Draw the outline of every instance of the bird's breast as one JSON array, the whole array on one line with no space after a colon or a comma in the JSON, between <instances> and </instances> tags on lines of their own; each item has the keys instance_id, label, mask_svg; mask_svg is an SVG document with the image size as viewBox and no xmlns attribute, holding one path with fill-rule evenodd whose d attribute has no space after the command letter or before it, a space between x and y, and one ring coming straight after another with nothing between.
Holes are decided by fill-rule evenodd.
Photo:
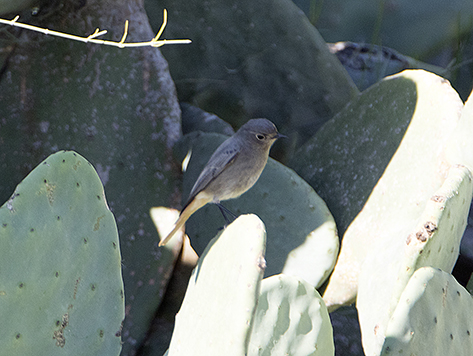
<instances>
[{"instance_id":1,"label":"bird's breast","mask_svg":"<svg viewBox=\"0 0 473 356\"><path fill-rule=\"evenodd\" d=\"M210 191L215 194L215 200L226 200L236 198L251 188L256 182L260 176L263 170L267 160L254 160L251 156L239 155L237 160L223 171L218 178L211 182L207 188Z\"/></svg>"}]
</instances>

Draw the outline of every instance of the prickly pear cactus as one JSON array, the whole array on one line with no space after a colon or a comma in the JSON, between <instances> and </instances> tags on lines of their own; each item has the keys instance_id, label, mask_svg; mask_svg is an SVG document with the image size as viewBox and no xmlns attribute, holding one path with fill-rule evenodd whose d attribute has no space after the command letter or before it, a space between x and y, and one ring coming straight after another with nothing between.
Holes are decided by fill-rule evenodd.
<instances>
[{"instance_id":1,"label":"prickly pear cactus","mask_svg":"<svg viewBox=\"0 0 473 356\"><path fill-rule=\"evenodd\" d=\"M354 301L357 291L360 268L372 246L381 238L389 240L388 235L404 238L411 232L427 201L444 182L450 165L445 159L444 149L449 136L457 125L463 104L458 95L444 79L422 70L409 70L387 78L368 89L319 130L315 136L299 150L293 163L294 169L309 182L327 203L343 236L340 255L324 295L329 310L341 304L349 304Z\"/></svg>"},{"instance_id":2,"label":"prickly pear cactus","mask_svg":"<svg viewBox=\"0 0 473 356\"><path fill-rule=\"evenodd\" d=\"M35 0L18 0L14 2L6 0L0 0L0 15L15 13L17 13L20 11L30 8L35 4Z\"/></svg>"},{"instance_id":3,"label":"prickly pear cactus","mask_svg":"<svg viewBox=\"0 0 473 356\"><path fill-rule=\"evenodd\" d=\"M263 279L250 339L248 352L248 356L271 355L312 356L321 355L325 356L334 355L334 345L331 324L327 309L320 295L313 286L302 280L282 274Z\"/></svg>"},{"instance_id":4,"label":"prickly pear cactus","mask_svg":"<svg viewBox=\"0 0 473 356\"><path fill-rule=\"evenodd\" d=\"M231 125L220 118L217 115L206 112L199 108L187 103L180 103L182 124L182 131L184 135L195 131L210 132L214 132L223 134L229 136L233 135L235 132Z\"/></svg>"},{"instance_id":5,"label":"prickly pear cactus","mask_svg":"<svg viewBox=\"0 0 473 356\"><path fill-rule=\"evenodd\" d=\"M73 149L84 155L95 167L107 192L108 203L117 218L123 260L127 315L123 329L123 356L135 354L146 334L162 298L177 255L173 249L157 249L158 236L149 216L150 207L158 205L174 205L177 201L177 170L173 169L171 147L180 135L180 113L173 83L168 71L166 62L157 48L122 49L77 42L21 30L21 40L8 42L4 33L2 39L3 48L14 48L0 75L0 106L1 110L0 147L0 201L7 200L16 185L32 169L35 164L59 149ZM64 32L87 36L97 28L109 30L104 39L121 40L125 19L130 21L127 42L147 41L155 36L149 25L142 1L114 0L88 0L84 1L46 1L50 6L41 7L38 16L33 16L29 23ZM184 55L188 46L180 46Z\"/></svg>"},{"instance_id":6,"label":"prickly pear cactus","mask_svg":"<svg viewBox=\"0 0 473 356\"><path fill-rule=\"evenodd\" d=\"M245 355L247 347L258 294L265 264L264 255L266 234L264 226L260 219L254 215L245 215L240 217L231 224L219 235L211 241L202 255L191 276L184 300L180 310L176 317L175 327L168 352L169 356L186 355L233 355L238 356Z\"/></svg>"},{"instance_id":7,"label":"prickly pear cactus","mask_svg":"<svg viewBox=\"0 0 473 356\"><path fill-rule=\"evenodd\" d=\"M450 274L438 269L425 267L416 271L409 280L389 321L381 354L382 356L397 355L437 356L450 355L473 355L473 349L473 299L466 289L457 282Z\"/></svg>"},{"instance_id":8,"label":"prickly pear cactus","mask_svg":"<svg viewBox=\"0 0 473 356\"><path fill-rule=\"evenodd\" d=\"M328 43L331 52L334 53L343 65L359 89L364 90L370 86L378 82L388 75L392 75L406 69L424 69L431 72L445 76L446 72L444 68L425 63L411 57L402 54L391 48L378 46L373 44L363 44L351 42L338 42L336 43Z\"/></svg>"},{"instance_id":9,"label":"prickly pear cactus","mask_svg":"<svg viewBox=\"0 0 473 356\"><path fill-rule=\"evenodd\" d=\"M216 0L207 1L204 6L199 2L190 2L186 0L153 0L146 3L150 21L157 32L161 22L162 7L166 7L178 17L179 21L170 21L166 30L166 35L177 38L184 33L194 41L185 56L176 46L163 47L162 51L168 61L172 76L176 82L181 101L191 102L208 111L216 113L221 117L231 119L234 126L240 126L252 117L266 117L271 119L282 132L297 131L301 140L305 140L323 123L344 107L349 100L358 94L354 84L335 56L329 52L326 42L297 6L290 0L241 0L228 7L228 1Z\"/></svg>"},{"instance_id":10,"label":"prickly pear cactus","mask_svg":"<svg viewBox=\"0 0 473 356\"><path fill-rule=\"evenodd\" d=\"M264 221L268 234L266 253L267 266L265 276L283 273L297 276L316 286L320 286L330 273L337 257L339 242L335 223L325 203L306 182L292 170L270 158L261 176L253 187L239 198L221 202L235 214L255 213ZM201 133L193 133L183 137L178 146L178 156L182 159L191 148L192 155L184 177L183 197L186 199L197 177L213 152L227 137L219 134ZM211 238L224 223L223 219L218 208L212 204L208 204L193 215L186 224L186 230L197 253L201 253Z\"/></svg>"},{"instance_id":11,"label":"prickly pear cactus","mask_svg":"<svg viewBox=\"0 0 473 356\"><path fill-rule=\"evenodd\" d=\"M118 356L121 349L121 327L124 316L124 293L121 272L121 260L117 229L113 215L108 208L101 182L93 167L82 157L73 152L60 152L50 156L29 174L17 187L13 195L0 209L0 318L2 322L0 335L1 355L49 355L81 354Z\"/></svg>"},{"instance_id":12,"label":"prickly pear cactus","mask_svg":"<svg viewBox=\"0 0 473 356\"><path fill-rule=\"evenodd\" d=\"M466 167L460 166L451 167L448 177L445 182L426 204L424 211L416 223L410 234L404 232L397 236L391 234L389 240L380 237L368 255L362 267L359 277L359 284L357 300L357 306L362 334L363 347L367 356L378 355L385 339L388 323L405 287L413 273L421 267L428 266L439 268L447 272L451 272L458 256L460 241L466 226L473 188L473 180L470 172Z\"/></svg>"},{"instance_id":13,"label":"prickly pear cactus","mask_svg":"<svg viewBox=\"0 0 473 356\"><path fill-rule=\"evenodd\" d=\"M470 138L473 131L473 90L464 106L459 123L453 132L447 144L446 153L447 157L451 164L462 164L468 167L473 173L473 140Z\"/></svg>"}]
</instances>

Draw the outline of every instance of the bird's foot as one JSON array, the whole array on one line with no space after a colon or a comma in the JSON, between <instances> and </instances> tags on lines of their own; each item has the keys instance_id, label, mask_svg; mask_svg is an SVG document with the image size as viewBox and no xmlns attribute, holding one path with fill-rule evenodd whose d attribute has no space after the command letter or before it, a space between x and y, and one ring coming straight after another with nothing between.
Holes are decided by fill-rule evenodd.
<instances>
[{"instance_id":1,"label":"bird's foot","mask_svg":"<svg viewBox=\"0 0 473 356\"><path fill-rule=\"evenodd\" d=\"M225 207L219 203L216 203L216 204L219 208L224 218L226 223L223 228L226 228L226 226L233 222L237 217L235 214ZM227 216L230 215L231 217L231 219Z\"/></svg>"}]
</instances>

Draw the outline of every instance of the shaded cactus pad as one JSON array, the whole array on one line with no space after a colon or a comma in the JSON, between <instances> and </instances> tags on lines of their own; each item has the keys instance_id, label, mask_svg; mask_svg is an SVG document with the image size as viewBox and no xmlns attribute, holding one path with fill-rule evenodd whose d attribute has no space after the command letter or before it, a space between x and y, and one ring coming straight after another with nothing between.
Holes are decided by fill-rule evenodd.
<instances>
[{"instance_id":1,"label":"shaded cactus pad","mask_svg":"<svg viewBox=\"0 0 473 356\"><path fill-rule=\"evenodd\" d=\"M102 184L95 170L85 159L74 152L60 152L50 156L29 174L17 187L13 195L0 209L0 317L2 321L0 343L4 355L54 355L77 354L77 350L86 355L119 355L121 348L121 324L124 317L124 297L121 273L121 257L115 220L106 203Z\"/></svg>"}]
</instances>

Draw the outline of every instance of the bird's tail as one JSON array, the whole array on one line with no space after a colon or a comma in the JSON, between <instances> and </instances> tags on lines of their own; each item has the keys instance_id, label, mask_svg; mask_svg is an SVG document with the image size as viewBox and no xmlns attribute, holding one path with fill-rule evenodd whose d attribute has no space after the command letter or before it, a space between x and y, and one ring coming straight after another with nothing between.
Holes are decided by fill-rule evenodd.
<instances>
[{"instance_id":1,"label":"bird's tail","mask_svg":"<svg viewBox=\"0 0 473 356\"><path fill-rule=\"evenodd\" d=\"M181 211L180 215L173 229L164 239L159 242L159 246L165 245L174 235L186 222L193 213L209 202L209 199L200 199L198 194L193 200L186 205L183 211Z\"/></svg>"}]
</instances>

